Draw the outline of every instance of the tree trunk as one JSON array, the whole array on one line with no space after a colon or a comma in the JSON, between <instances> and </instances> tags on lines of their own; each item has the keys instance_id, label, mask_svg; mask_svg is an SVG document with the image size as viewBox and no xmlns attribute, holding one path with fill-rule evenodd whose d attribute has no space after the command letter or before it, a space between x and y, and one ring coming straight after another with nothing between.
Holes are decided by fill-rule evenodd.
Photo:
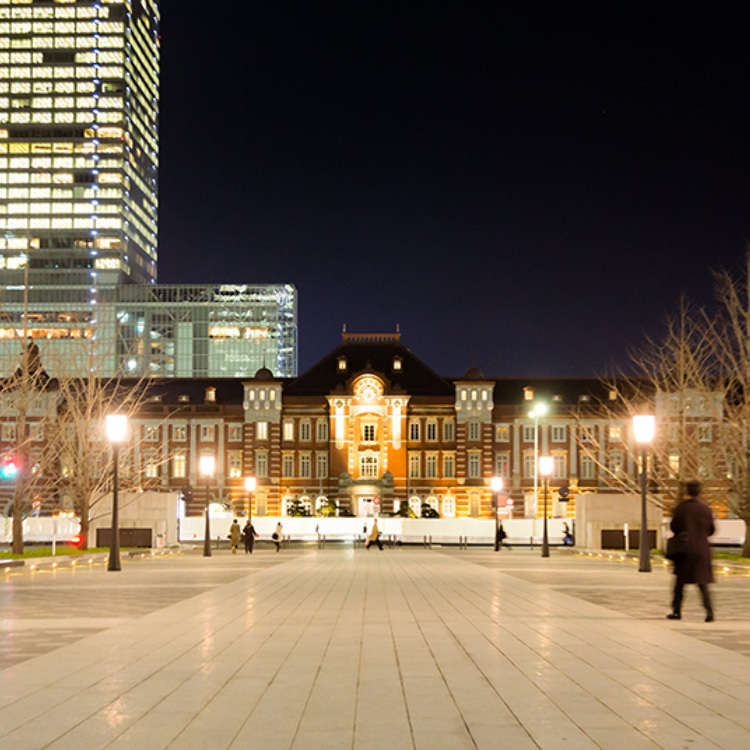
<instances>
[{"instance_id":1,"label":"tree trunk","mask_svg":"<svg viewBox=\"0 0 750 750\"><path fill-rule=\"evenodd\" d=\"M89 532L90 522L88 517L88 513L81 516L80 525L80 550L87 550L89 545Z\"/></svg>"},{"instance_id":2,"label":"tree trunk","mask_svg":"<svg viewBox=\"0 0 750 750\"><path fill-rule=\"evenodd\" d=\"M14 502L12 528L13 532L12 539L12 550L13 554L23 554L24 549L23 528L23 514L19 503Z\"/></svg>"},{"instance_id":3,"label":"tree trunk","mask_svg":"<svg viewBox=\"0 0 750 750\"><path fill-rule=\"evenodd\" d=\"M745 538L743 546L742 553L743 557L747 557L750 558L750 518L745 518L747 519L743 519L745 523Z\"/></svg>"}]
</instances>

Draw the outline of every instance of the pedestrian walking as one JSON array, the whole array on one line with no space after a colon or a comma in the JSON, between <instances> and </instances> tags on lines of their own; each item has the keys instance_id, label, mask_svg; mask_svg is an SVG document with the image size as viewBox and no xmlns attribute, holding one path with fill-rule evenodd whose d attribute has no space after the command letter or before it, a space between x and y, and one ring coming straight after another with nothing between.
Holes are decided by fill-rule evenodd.
<instances>
[{"instance_id":1,"label":"pedestrian walking","mask_svg":"<svg viewBox=\"0 0 750 750\"><path fill-rule=\"evenodd\" d=\"M507 538L507 534L504 528L501 520L497 528L498 546L498 550L504 546L509 549L511 549L510 545L504 540Z\"/></svg>"},{"instance_id":2,"label":"pedestrian walking","mask_svg":"<svg viewBox=\"0 0 750 750\"><path fill-rule=\"evenodd\" d=\"M706 614L705 622L713 622L714 616L708 585L714 581L711 558L711 551L708 539L716 531L711 510L700 498L701 486L698 481L689 481L685 488L685 497L675 508L670 526L675 540L673 555L675 579L671 614L666 615L668 619L681 619L681 608L685 584L698 584Z\"/></svg>"},{"instance_id":3,"label":"pedestrian walking","mask_svg":"<svg viewBox=\"0 0 750 750\"><path fill-rule=\"evenodd\" d=\"M563 525L562 534L563 532L563 543L567 546L573 546L573 536L566 521Z\"/></svg>"},{"instance_id":4,"label":"pedestrian walking","mask_svg":"<svg viewBox=\"0 0 750 750\"><path fill-rule=\"evenodd\" d=\"M258 536L249 518L242 530L245 549L245 554L252 554L253 552L255 538Z\"/></svg>"},{"instance_id":5,"label":"pedestrian walking","mask_svg":"<svg viewBox=\"0 0 750 750\"><path fill-rule=\"evenodd\" d=\"M377 520L374 520L372 528L370 534L365 545L365 548L368 549L371 544L377 544L380 550L383 551L383 546L380 540L380 532L377 524Z\"/></svg>"},{"instance_id":6,"label":"pedestrian walking","mask_svg":"<svg viewBox=\"0 0 750 750\"><path fill-rule=\"evenodd\" d=\"M272 535L272 539L276 547L276 552L279 552L282 539L283 529L281 522L278 522L275 530Z\"/></svg>"},{"instance_id":7,"label":"pedestrian walking","mask_svg":"<svg viewBox=\"0 0 750 750\"><path fill-rule=\"evenodd\" d=\"M236 517L230 527L230 541L232 549L232 554L236 554L238 549L242 532Z\"/></svg>"}]
</instances>

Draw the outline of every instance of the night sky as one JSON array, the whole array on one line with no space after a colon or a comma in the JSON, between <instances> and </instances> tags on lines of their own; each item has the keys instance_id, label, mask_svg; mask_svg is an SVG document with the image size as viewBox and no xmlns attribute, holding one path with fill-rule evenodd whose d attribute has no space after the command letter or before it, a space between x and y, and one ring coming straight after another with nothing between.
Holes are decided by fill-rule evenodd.
<instances>
[{"instance_id":1,"label":"night sky","mask_svg":"<svg viewBox=\"0 0 750 750\"><path fill-rule=\"evenodd\" d=\"M644 331L654 334L683 291L704 305L712 300L711 268L740 269L750 232L748 15L731 16L711 5L692 17L683 5L656 11L644 5L606 3L577 16L569 4L519 9L470 2L224 3L163 0L162 55L159 282L294 283L299 290L300 372L339 343L342 322L354 331L389 331L400 322L403 342L441 374L458 375L476 365L489 375L594 375L626 359L625 348L639 344Z\"/></svg>"}]
</instances>

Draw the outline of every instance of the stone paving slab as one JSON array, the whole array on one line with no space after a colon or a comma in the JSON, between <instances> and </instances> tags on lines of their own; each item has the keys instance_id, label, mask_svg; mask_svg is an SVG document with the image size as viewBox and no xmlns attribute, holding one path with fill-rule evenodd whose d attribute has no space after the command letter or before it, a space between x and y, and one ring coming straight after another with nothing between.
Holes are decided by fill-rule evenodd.
<instances>
[{"instance_id":1,"label":"stone paving slab","mask_svg":"<svg viewBox=\"0 0 750 750\"><path fill-rule=\"evenodd\" d=\"M664 574L645 579L630 568L554 557L546 559L516 550L501 559L490 552L450 553L407 549L380 551L329 549L260 558L252 570L228 554L162 567L156 561L148 576L129 568L114 582L103 571L85 580L84 599L95 599L97 582L107 594L147 578L171 586L185 577L207 586L175 600L161 598L160 588L143 589L158 605L147 611L131 610L116 623L0 672L0 746L12 748L389 748L720 748L750 748L750 658L704 639L718 628L636 616L585 598L598 586L635 600L665 595L670 579ZM70 596L71 580L60 578L44 581L49 596ZM3 612L12 622L15 605L8 596ZM574 593L569 578L583 582ZM27 616L28 603L17 606Z\"/></svg>"}]
</instances>

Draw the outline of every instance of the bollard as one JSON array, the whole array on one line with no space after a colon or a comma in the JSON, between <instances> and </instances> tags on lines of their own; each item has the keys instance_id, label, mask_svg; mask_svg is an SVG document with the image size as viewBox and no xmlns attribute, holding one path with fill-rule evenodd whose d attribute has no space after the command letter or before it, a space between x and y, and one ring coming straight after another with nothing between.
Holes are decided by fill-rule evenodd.
<instances>
[{"instance_id":1,"label":"bollard","mask_svg":"<svg viewBox=\"0 0 750 750\"><path fill-rule=\"evenodd\" d=\"M533 543L533 534L530 538L530 549L533 549L534 544Z\"/></svg>"}]
</instances>

